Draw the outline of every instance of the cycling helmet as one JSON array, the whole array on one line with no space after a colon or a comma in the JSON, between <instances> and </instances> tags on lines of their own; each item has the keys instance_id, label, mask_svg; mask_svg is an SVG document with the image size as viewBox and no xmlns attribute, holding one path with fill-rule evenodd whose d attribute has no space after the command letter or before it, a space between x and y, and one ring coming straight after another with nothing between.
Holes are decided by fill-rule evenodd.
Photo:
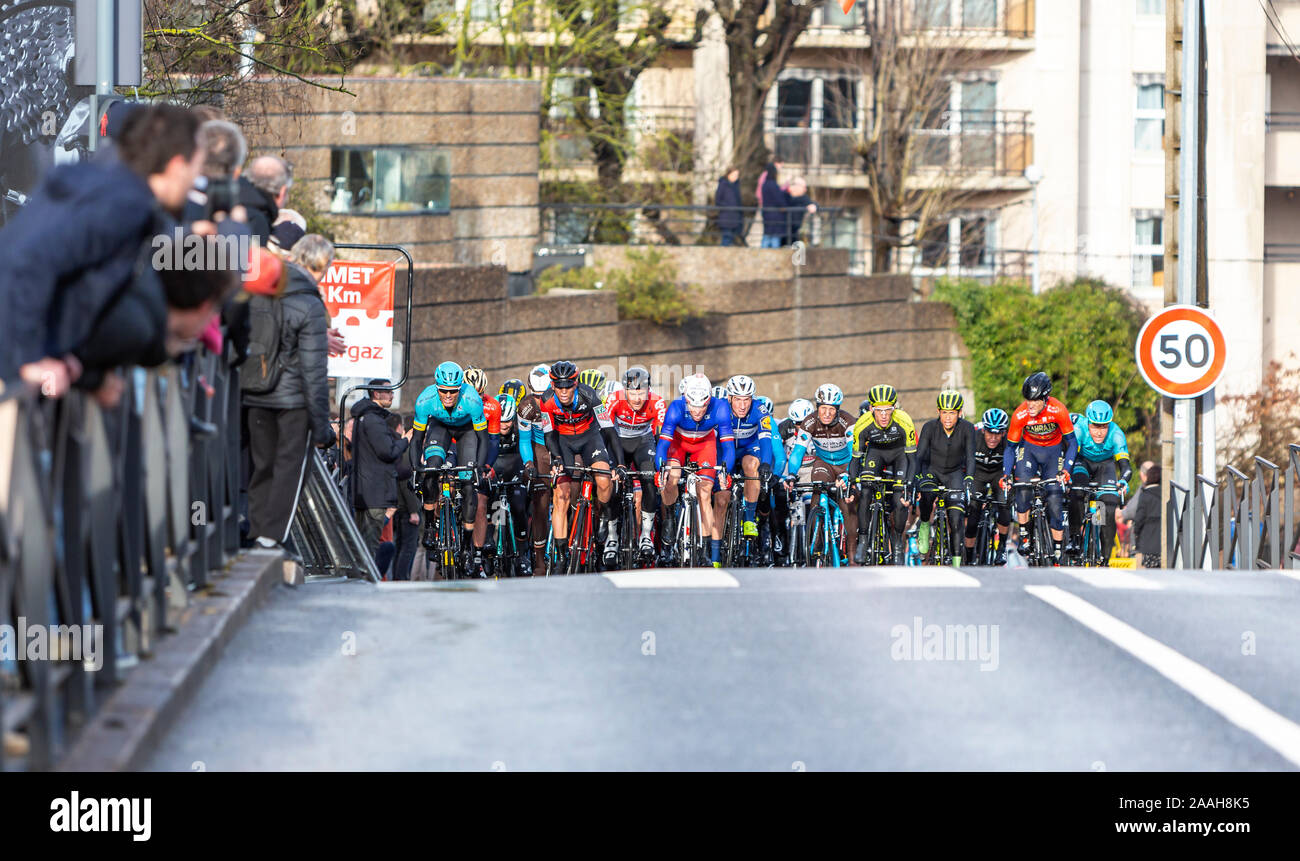
<instances>
[{"instance_id":1,"label":"cycling helmet","mask_svg":"<svg viewBox=\"0 0 1300 861\"><path fill-rule=\"evenodd\" d=\"M715 398L724 399L727 397L727 388L721 385L711 387L711 396Z\"/></svg>"},{"instance_id":2,"label":"cycling helmet","mask_svg":"<svg viewBox=\"0 0 1300 861\"><path fill-rule=\"evenodd\" d=\"M434 380L435 385L440 388L458 388L464 383L464 375L460 366L453 361L444 361L435 369Z\"/></svg>"},{"instance_id":3,"label":"cycling helmet","mask_svg":"<svg viewBox=\"0 0 1300 861\"><path fill-rule=\"evenodd\" d=\"M481 397L484 393L487 385L487 380L486 373L480 368L473 366L464 368L464 380L472 386Z\"/></svg>"},{"instance_id":4,"label":"cycling helmet","mask_svg":"<svg viewBox=\"0 0 1300 861\"><path fill-rule=\"evenodd\" d=\"M687 379L686 387L683 394L686 402L689 406L696 407L703 406L709 403L712 393L707 379L700 375L696 375Z\"/></svg>"},{"instance_id":5,"label":"cycling helmet","mask_svg":"<svg viewBox=\"0 0 1300 861\"><path fill-rule=\"evenodd\" d=\"M530 372L528 379L529 387L534 394L540 395L547 389L550 383L550 366L544 363L536 365Z\"/></svg>"},{"instance_id":6,"label":"cycling helmet","mask_svg":"<svg viewBox=\"0 0 1300 861\"><path fill-rule=\"evenodd\" d=\"M993 432L1001 432L1006 430L1009 425L1009 418L1006 412L998 408L990 408L983 413L982 422L984 429Z\"/></svg>"},{"instance_id":7,"label":"cycling helmet","mask_svg":"<svg viewBox=\"0 0 1300 861\"><path fill-rule=\"evenodd\" d=\"M945 389L938 394L937 401L938 410L961 410L963 406L964 401L961 393L953 389Z\"/></svg>"},{"instance_id":8,"label":"cycling helmet","mask_svg":"<svg viewBox=\"0 0 1300 861\"><path fill-rule=\"evenodd\" d=\"M755 398L755 402L759 407L763 414L767 415L771 415L774 409L774 405L771 399L766 396L759 396Z\"/></svg>"},{"instance_id":9,"label":"cycling helmet","mask_svg":"<svg viewBox=\"0 0 1300 861\"><path fill-rule=\"evenodd\" d=\"M625 389L631 390L650 389L650 376L648 371L642 366L633 366L626 371L623 378L623 385Z\"/></svg>"},{"instance_id":10,"label":"cycling helmet","mask_svg":"<svg viewBox=\"0 0 1300 861\"><path fill-rule=\"evenodd\" d=\"M869 391L867 399L863 403L868 405L868 407L887 406L896 406L898 399L897 390L892 385L884 384L880 384L872 387Z\"/></svg>"},{"instance_id":11,"label":"cycling helmet","mask_svg":"<svg viewBox=\"0 0 1300 861\"><path fill-rule=\"evenodd\" d=\"M515 377L504 382L500 388L498 395L508 395L514 399L516 404L523 399L525 392L525 387L523 381Z\"/></svg>"},{"instance_id":12,"label":"cycling helmet","mask_svg":"<svg viewBox=\"0 0 1300 861\"><path fill-rule=\"evenodd\" d=\"M1077 429L1082 427L1084 419L1084 415L1077 413L1070 413L1069 415L1072 425Z\"/></svg>"},{"instance_id":13,"label":"cycling helmet","mask_svg":"<svg viewBox=\"0 0 1300 861\"><path fill-rule=\"evenodd\" d=\"M576 384L579 375L577 367L571 362L566 360L562 360L555 363L551 366L549 375L552 385L560 382L562 388L569 388Z\"/></svg>"},{"instance_id":14,"label":"cycling helmet","mask_svg":"<svg viewBox=\"0 0 1300 861\"><path fill-rule=\"evenodd\" d=\"M623 384L616 380L607 380L602 387L600 391L602 402L608 404L616 392L623 390Z\"/></svg>"},{"instance_id":15,"label":"cycling helmet","mask_svg":"<svg viewBox=\"0 0 1300 861\"><path fill-rule=\"evenodd\" d=\"M678 389L679 395L684 394L688 383L688 377L683 377L679 382Z\"/></svg>"},{"instance_id":16,"label":"cycling helmet","mask_svg":"<svg viewBox=\"0 0 1300 861\"><path fill-rule=\"evenodd\" d=\"M1050 377L1044 372L1038 371L1026 378L1022 387L1022 394L1026 400L1043 400L1051 394L1052 386Z\"/></svg>"},{"instance_id":17,"label":"cycling helmet","mask_svg":"<svg viewBox=\"0 0 1300 861\"><path fill-rule=\"evenodd\" d=\"M1086 406L1085 415L1088 422L1095 424L1107 424L1113 420L1113 411L1109 404L1101 400L1095 400Z\"/></svg>"},{"instance_id":18,"label":"cycling helmet","mask_svg":"<svg viewBox=\"0 0 1300 861\"><path fill-rule=\"evenodd\" d=\"M754 381L751 377L744 375L735 375L728 380L726 387L726 393L731 396L738 397L753 397L756 391L756 387Z\"/></svg>"},{"instance_id":19,"label":"cycling helmet","mask_svg":"<svg viewBox=\"0 0 1300 861\"><path fill-rule=\"evenodd\" d=\"M870 398L861 401L859 405L859 414L860 416L867 413L871 409Z\"/></svg>"},{"instance_id":20,"label":"cycling helmet","mask_svg":"<svg viewBox=\"0 0 1300 861\"><path fill-rule=\"evenodd\" d=\"M841 389L837 385L828 383L822 385L816 390L815 397L816 404L819 406L824 405L840 406L843 401L843 394Z\"/></svg>"},{"instance_id":21,"label":"cycling helmet","mask_svg":"<svg viewBox=\"0 0 1300 861\"><path fill-rule=\"evenodd\" d=\"M578 382L591 388L599 392L605 384L606 380L606 376L598 368L588 368L581 371L578 375Z\"/></svg>"},{"instance_id":22,"label":"cycling helmet","mask_svg":"<svg viewBox=\"0 0 1300 861\"><path fill-rule=\"evenodd\" d=\"M790 421L797 423L803 421L812 413L814 406L812 402L806 399L801 398L795 400L788 406L787 417Z\"/></svg>"},{"instance_id":23,"label":"cycling helmet","mask_svg":"<svg viewBox=\"0 0 1300 861\"><path fill-rule=\"evenodd\" d=\"M512 395L503 393L499 398L499 402L501 410L500 421L505 422L512 421L516 415L516 400Z\"/></svg>"}]
</instances>

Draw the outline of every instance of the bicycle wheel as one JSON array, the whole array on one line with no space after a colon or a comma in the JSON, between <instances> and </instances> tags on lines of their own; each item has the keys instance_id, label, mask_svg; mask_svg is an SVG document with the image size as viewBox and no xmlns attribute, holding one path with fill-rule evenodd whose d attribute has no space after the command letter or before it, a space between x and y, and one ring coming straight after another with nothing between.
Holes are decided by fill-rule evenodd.
<instances>
[{"instance_id":1,"label":"bicycle wheel","mask_svg":"<svg viewBox=\"0 0 1300 861\"><path fill-rule=\"evenodd\" d=\"M639 531L634 500L629 493L623 501L620 519L620 547L619 560L620 568L624 570L630 570L637 567Z\"/></svg>"},{"instance_id":2,"label":"bicycle wheel","mask_svg":"<svg viewBox=\"0 0 1300 861\"><path fill-rule=\"evenodd\" d=\"M812 512L813 516L810 528L808 532L808 564L812 567L823 567L825 556L825 536L828 525L828 518L820 500Z\"/></svg>"},{"instance_id":3,"label":"bicycle wheel","mask_svg":"<svg viewBox=\"0 0 1300 861\"><path fill-rule=\"evenodd\" d=\"M1055 560L1053 540L1044 514L1040 514L1035 519L1035 555L1039 567L1050 567Z\"/></svg>"},{"instance_id":4,"label":"bicycle wheel","mask_svg":"<svg viewBox=\"0 0 1300 861\"><path fill-rule=\"evenodd\" d=\"M587 554L588 544L586 533L586 515L588 508L588 502L584 499L579 502L576 515L570 522L569 537L569 556L566 574L576 574L582 571L586 562L584 558Z\"/></svg>"}]
</instances>

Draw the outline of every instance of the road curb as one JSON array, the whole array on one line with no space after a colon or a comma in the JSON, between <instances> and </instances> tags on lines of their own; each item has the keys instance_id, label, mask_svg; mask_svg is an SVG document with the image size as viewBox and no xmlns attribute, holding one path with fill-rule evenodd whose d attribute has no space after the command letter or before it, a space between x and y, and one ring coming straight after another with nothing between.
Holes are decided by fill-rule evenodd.
<instances>
[{"instance_id":1,"label":"road curb","mask_svg":"<svg viewBox=\"0 0 1300 861\"><path fill-rule=\"evenodd\" d=\"M56 767L59 772L109 772L137 770L161 737L166 733L255 607L266 597L274 583L284 580L283 552L249 549L236 558L227 573L213 577L208 592L191 595L176 632L161 639L158 651L131 670L124 684L112 693Z\"/></svg>"}]
</instances>

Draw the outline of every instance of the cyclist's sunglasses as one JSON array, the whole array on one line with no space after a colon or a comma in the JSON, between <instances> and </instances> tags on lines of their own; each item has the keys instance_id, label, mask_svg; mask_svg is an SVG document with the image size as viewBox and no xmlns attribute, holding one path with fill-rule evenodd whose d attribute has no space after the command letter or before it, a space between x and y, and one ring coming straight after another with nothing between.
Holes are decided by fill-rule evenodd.
<instances>
[{"instance_id":1,"label":"cyclist's sunglasses","mask_svg":"<svg viewBox=\"0 0 1300 861\"><path fill-rule=\"evenodd\" d=\"M572 381L552 381L552 387L556 389L561 389L565 390L574 388L576 384Z\"/></svg>"},{"instance_id":2,"label":"cyclist's sunglasses","mask_svg":"<svg viewBox=\"0 0 1300 861\"><path fill-rule=\"evenodd\" d=\"M460 390L459 388L443 388L439 387L438 390L439 395L447 396L459 394Z\"/></svg>"}]
</instances>

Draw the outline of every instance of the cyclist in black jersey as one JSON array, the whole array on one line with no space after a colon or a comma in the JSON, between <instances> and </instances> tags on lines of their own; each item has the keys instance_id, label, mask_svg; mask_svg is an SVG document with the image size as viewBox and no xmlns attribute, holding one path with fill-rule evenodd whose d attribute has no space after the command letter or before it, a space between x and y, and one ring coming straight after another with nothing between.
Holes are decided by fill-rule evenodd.
<instances>
[{"instance_id":1,"label":"cyclist in black jersey","mask_svg":"<svg viewBox=\"0 0 1300 861\"><path fill-rule=\"evenodd\" d=\"M976 431L972 423L960 417L964 399L959 392L949 389L941 392L937 400L939 417L928 421L920 431L916 461L916 484L919 490L920 521L918 525L918 547L923 554L928 551L929 523L938 494L944 492L949 521L950 548L946 548L952 557L960 558L962 554L966 503L974 480Z\"/></svg>"},{"instance_id":2,"label":"cyclist in black jersey","mask_svg":"<svg viewBox=\"0 0 1300 861\"><path fill-rule=\"evenodd\" d=\"M991 499L996 513L998 540L994 564L1003 565L1006 561L1006 546L1011 518L1011 511L1008 494L1001 484L1004 466L1004 456L1009 415L1001 409L993 408L986 411L976 428L978 432L975 453L975 470L973 490ZM983 505L972 498L967 514L965 539L967 564L971 561Z\"/></svg>"}]
</instances>

